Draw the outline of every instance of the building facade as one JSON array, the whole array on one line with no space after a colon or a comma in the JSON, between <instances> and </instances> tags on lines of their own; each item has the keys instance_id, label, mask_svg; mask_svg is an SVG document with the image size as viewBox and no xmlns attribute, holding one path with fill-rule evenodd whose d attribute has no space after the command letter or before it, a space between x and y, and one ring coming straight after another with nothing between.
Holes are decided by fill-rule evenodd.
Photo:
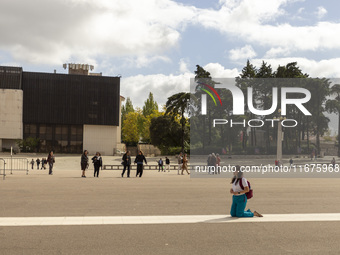
<instances>
[{"instance_id":1,"label":"building facade","mask_svg":"<svg viewBox=\"0 0 340 255\"><path fill-rule=\"evenodd\" d=\"M121 103L123 99L120 95L120 77L105 77L100 74L91 75L88 71L88 65L69 64L69 74L25 72L21 68L9 67L0 67L0 149L7 149L11 146L15 146L18 139L26 139L30 137L39 139L38 152L47 152L51 150L57 153L81 153L85 148L92 153L98 151L105 155L113 155L117 149L122 150L121 137Z\"/></svg>"}]
</instances>

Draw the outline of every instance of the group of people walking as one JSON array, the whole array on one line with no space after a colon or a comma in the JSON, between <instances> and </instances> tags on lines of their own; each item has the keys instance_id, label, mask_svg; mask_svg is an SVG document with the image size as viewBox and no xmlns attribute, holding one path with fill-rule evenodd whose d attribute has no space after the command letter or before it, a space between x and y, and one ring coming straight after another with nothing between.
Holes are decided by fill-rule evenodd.
<instances>
[{"instance_id":1,"label":"group of people walking","mask_svg":"<svg viewBox=\"0 0 340 255\"><path fill-rule=\"evenodd\" d=\"M209 174L210 173L212 174L217 173L215 174L220 173L218 166L220 166L221 159L220 158L219 154L212 153L208 155L207 161L207 165L209 170ZM211 168L212 167L214 168Z\"/></svg>"},{"instance_id":2,"label":"group of people walking","mask_svg":"<svg viewBox=\"0 0 340 255\"><path fill-rule=\"evenodd\" d=\"M47 160L46 158L42 158L41 161L38 157L36 160L32 159L30 163L31 165L31 169L33 170L34 168L35 163L37 167L36 169L39 170L46 169ZM40 169L40 165L41 163L41 167Z\"/></svg>"},{"instance_id":3,"label":"group of people walking","mask_svg":"<svg viewBox=\"0 0 340 255\"><path fill-rule=\"evenodd\" d=\"M53 173L53 166L55 162L55 158L53 154L53 151L49 151L51 152L48 154L47 160L46 158L42 158L41 161L38 157L36 160L32 159L30 163L31 164L31 168L33 171L35 163L36 163L37 167L37 169L38 171L41 163L41 167L40 170L44 169L45 171L47 163L49 166L49 175L52 175Z\"/></svg>"},{"instance_id":4,"label":"group of people walking","mask_svg":"<svg viewBox=\"0 0 340 255\"><path fill-rule=\"evenodd\" d=\"M134 161L134 163L138 165L137 166L136 177L142 177L143 173L144 165L144 161L147 165L147 161L142 151L139 151L139 152ZM132 163L131 157L131 153L132 152L128 151L123 155L122 160L122 164L124 167L120 177L124 177L125 172L127 171L127 177L130 177L131 161ZM181 152L178 156L178 174L180 174L180 169L182 175L184 174L184 170L189 174L190 174L188 170L188 161L187 154L184 154L184 157L182 153ZM164 166L164 162L161 157L157 162L158 164L158 172L162 171L166 172L167 169L169 173L170 171L170 159L167 157L165 157L165 169Z\"/></svg>"},{"instance_id":5,"label":"group of people walking","mask_svg":"<svg viewBox=\"0 0 340 255\"><path fill-rule=\"evenodd\" d=\"M184 154L184 157L182 151L178 156L178 175L180 175L180 169L181 171L181 175L185 174L184 173L184 169L186 171L188 175L190 174L188 170L188 159L187 154Z\"/></svg>"},{"instance_id":6,"label":"group of people walking","mask_svg":"<svg viewBox=\"0 0 340 255\"><path fill-rule=\"evenodd\" d=\"M164 166L164 162L162 158L161 157L159 161L157 161L158 165L158 172L163 171L161 172L166 172L167 169L169 173L170 171L170 159L167 157L165 157L165 168Z\"/></svg>"},{"instance_id":7,"label":"group of people walking","mask_svg":"<svg viewBox=\"0 0 340 255\"><path fill-rule=\"evenodd\" d=\"M143 173L144 165L144 161L146 165L147 163L147 161L142 151L139 151L139 152L134 161L135 165L136 163L137 165L136 177L142 177ZM121 177L124 177L124 175L127 169L127 175L128 179L130 177L131 163L131 153L132 152L128 151L123 155L122 160L122 165L124 166L123 170L121 174Z\"/></svg>"}]
</instances>

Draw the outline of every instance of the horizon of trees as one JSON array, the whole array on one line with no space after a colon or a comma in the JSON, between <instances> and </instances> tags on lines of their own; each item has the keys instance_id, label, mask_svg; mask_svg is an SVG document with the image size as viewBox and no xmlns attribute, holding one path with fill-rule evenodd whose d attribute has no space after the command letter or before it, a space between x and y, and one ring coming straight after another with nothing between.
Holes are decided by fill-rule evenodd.
<instances>
[{"instance_id":1,"label":"horizon of trees","mask_svg":"<svg viewBox=\"0 0 340 255\"><path fill-rule=\"evenodd\" d=\"M127 96L126 103L122 107L122 141L130 145L140 142L152 144L159 147L163 153L185 151L190 152L190 137L194 143L191 147L196 152L205 152L210 150L214 147L222 148L230 153L234 152L248 154L254 154L254 149L258 147L259 131L263 134L266 145L260 148L262 154L275 154L276 146L277 128L270 128L268 124L260 128L252 128L221 126L213 128L211 124L214 117L228 119L232 117L234 121L240 121L252 119L271 119L279 116L278 108L273 114L266 116L256 116L247 110L243 116L232 115L232 96L228 90L218 90L223 102L223 107L215 107L213 101L208 99L208 112L206 116L200 116L193 114L190 118L188 114L190 106L195 104L194 110L190 109L190 114L194 111L200 112L200 105L195 105L203 90L198 89L194 94L180 92L169 97L165 106L159 111L157 102L155 101L151 92L145 102L143 107L134 109L131 99ZM296 62L289 63L274 70L271 65L263 61L260 67L256 67L248 60L239 76L235 78L237 86L246 94L247 88L253 87L253 104L256 109L269 109L272 104L272 86L279 87L286 86L280 78L290 79L295 78L290 86L307 88L312 96L309 102L304 105L311 112L313 116L306 116L297 109L288 105L286 118L295 119L300 123L294 128L284 128L284 139L283 146L284 152L297 153L298 148L302 148L302 153L310 153L313 149L320 153L320 137L327 133L329 120L325 115L325 112L340 114L340 85L331 85L330 79L321 78L310 78L308 74L303 72ZM216 84L209 72L197 64L195 72L195 81L197 85L202 81L214 88ZM316 143L312 144L309 136L316 136ZM266 84L268 77L275 85L270 86ZM290 95L289 98L298 98L300 95ZM340 157L340 146L338 142L339 155ZM339 120L339 132L340 130L340 118ZM194 131L189 135L190 130ZM263 82L258 83L263 78Z\"/></svg>"}]
</instances>

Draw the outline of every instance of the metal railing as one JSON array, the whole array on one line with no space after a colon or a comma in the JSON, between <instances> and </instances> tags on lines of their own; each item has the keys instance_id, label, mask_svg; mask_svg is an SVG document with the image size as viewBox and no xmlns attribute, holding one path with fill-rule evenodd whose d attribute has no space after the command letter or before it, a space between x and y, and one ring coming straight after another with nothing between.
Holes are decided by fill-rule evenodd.
<instances>
[{"instance_id":1,"label":"metal railing","mask_svg":"<svg viewBox=\"0 0 340 255\"><path fill-rule=\"evenodd\" d=\"M102 170L121 170L125 167L124 166L120 164L121 165L116 164L112 165L107 164L103 165ZM144 163L143 168L145 170L159 170L159 166L157 165L145 165ZM176 170L178 169L178 165L176 164L170 165L170 170ZM137 169L137 165L135 164L131 164L130 166L130 170L135 170ZM195 168L192 166L188 165L188 170L192 170ZM164 170L166 169L166 165L164 165Z\"/></svg>"},{"instance_id":2,"label":"metal railing","mask_svg":"<svg viewBox=\"0 0 340 255\"><path fill-rule=\"evenodd\" d=\"M6 169L6 163L4 159L2 158L0 158L0 175L3 175L3 180L5 180L6 172L5 173ZM1 171L1 170L3 170L2 174Z\"/></svg>"},{"instance_id":3,"label":"metal railing","mask_svg":"<svg viewBox=\"0 0 340 255\"><path fill-rule=\"evenodd\" d=\"M6 170L11 172L9 173L13 175L13 171L26 171L26 175L28 175L29 169L29 160L26 158L21 158L12 157L8 158L1 158L0 160L4 162L3 165L3 174L0 175L4 175L4 180L6 175Z\"/></svg>"}]
</instances>

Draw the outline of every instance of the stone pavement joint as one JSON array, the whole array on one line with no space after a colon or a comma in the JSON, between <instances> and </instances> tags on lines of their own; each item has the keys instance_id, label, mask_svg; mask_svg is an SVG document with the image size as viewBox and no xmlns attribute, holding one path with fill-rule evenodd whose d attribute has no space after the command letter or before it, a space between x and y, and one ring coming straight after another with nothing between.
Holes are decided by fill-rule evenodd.
<instances>
[{"instance_id":1,"label":"stone pavement joint","mask_svg":"<svg viewBox=\"0 0 340 255\"><path fill-rule=\"evenodd\" d=\"M340 221L340 213L308 213L304 214L264 214L262 218L255 217L251 218L234 218L229 215L178 215L156 216L91 216L69 217L0 217L0 226L61 226L94 225L127 225L150 224L167 224L200 223L247 223L252 222L256 223L267 222L299 222L322 221Z\"/></svg>"}]
</instances>

